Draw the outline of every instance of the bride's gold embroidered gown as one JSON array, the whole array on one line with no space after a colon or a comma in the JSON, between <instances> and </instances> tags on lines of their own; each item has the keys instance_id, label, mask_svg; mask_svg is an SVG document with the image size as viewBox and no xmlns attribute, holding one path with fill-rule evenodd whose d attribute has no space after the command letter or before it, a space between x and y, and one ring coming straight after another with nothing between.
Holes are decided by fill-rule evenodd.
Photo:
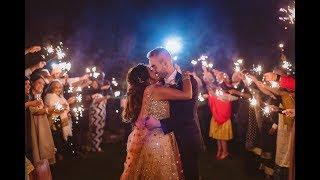
<instances>
[{"instance_id":1,"label":"bride's gold embroidered gown","mask_svg":"<svg viewBox=\"0 0 320 180\"><path fill-rule=\"evenodd\" d=\"M127 156L125 164L125 169L120 179L141 180L156 180L183 179L183 175L181 165L177 144L173 133L164 134L161 128L159 128L149 131L144 127L144 123L142 121L139 125L134 127L134 131L129 135L127 147ZM146 116L151 116L157 119L164 119L170 116L168 101L162 101L154 100L148 89L146 89L144 101L142 108L145 112Z\"/></svg>"}]
</instances>

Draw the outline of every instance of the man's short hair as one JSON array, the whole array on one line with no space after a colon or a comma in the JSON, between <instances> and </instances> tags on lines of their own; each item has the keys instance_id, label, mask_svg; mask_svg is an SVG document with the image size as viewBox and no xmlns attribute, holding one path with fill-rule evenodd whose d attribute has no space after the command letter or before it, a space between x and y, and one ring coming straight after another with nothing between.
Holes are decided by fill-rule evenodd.
<instances>
[{"instance_id":1,"label":"man's short hair","mask_svg":"<svg viewBox=\"0 0 320 180\"><path fill-rule=\"evenodd\" d=\"M150 57L157 56L162 53L166 54L170 56L171 56L171 55L168 50L162 47L158 47L152 50L147 53L147 58L149 59Z\"/></svg>"}]
</instances>

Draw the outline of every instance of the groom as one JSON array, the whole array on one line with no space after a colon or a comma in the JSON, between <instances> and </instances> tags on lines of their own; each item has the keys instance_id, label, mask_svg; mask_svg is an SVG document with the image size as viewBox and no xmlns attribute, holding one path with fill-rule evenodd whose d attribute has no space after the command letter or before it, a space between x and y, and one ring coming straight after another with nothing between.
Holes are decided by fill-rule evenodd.
<instances>
[{"instance_id":1,"label":"groom","mask_svg":"<svg viewBox=\"0 0 320 180\"><path fill-rule=\"evenodd\" d=\"M198 89L196 80L191 76L191 79L193 95L192 99L188 100L175 100L169 101L170 105L170 118L159 121L151 117L146 121L146 125L148 129L161 128L165 134L172 132L174 132L178 146L182 163L182 166L185 179L195 180L199 179L198 164L199 151L201 146L199 127L197 125L198 118L197 115L197 103ZM147 54L149 60L149 64L152 69L162 78L164 78L165 85L182 91L182 75L174 68L171 55L165 48L155 48Z\"/></svg>"}]
</instances>

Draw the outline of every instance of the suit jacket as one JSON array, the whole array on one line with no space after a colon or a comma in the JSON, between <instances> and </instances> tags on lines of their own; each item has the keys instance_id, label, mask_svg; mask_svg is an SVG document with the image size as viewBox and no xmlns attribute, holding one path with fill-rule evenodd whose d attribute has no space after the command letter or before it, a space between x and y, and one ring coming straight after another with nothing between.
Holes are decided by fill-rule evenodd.
<instances>
[{"instance_id":1,"label":"suit jacket","mask_svg":"<svg viewBox=\"0 0 320 180\"><path fill-rule=\"evenodd\" d=\"M198 100L197 102L198 94L198 86L196 80L191 76L192 91L193 91L192 99L188 100L173 100L169 101L170 107L170 117L166 119L160 121L162 130L166 134L172 132L174 132L178 145L179 144L183 146L187 146L189 148L200 148L202 144L202 140L201 135L197 114ZM175 88L182 91L183 84L182 79L182 75L178 72L175 78L175 84L170 86L171 88Z\"/></svg>"}]
</instances>

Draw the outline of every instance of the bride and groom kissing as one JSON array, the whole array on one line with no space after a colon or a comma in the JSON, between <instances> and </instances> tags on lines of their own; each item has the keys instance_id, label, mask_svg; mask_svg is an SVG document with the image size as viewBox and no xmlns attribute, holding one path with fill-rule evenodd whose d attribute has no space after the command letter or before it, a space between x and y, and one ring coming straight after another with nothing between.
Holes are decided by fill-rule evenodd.
<instances>
[{"instance_id":1,"label":"bride and groom kissing","mask_svg":"<svg viewBox=\"0 0 320 180\"><path fill-rule=\"evenodd\" d=\"M171 55L166 49L160 47L154 49L148 53L149 66L140 64L130 69L127 75L127 81L128 87L126 104L123 114L123 118L133 124L133 129L128 138L127 147L127 154L124 166L124 170L120 178L122 180L150 179L155 180L180 179L186 179L195 180L199 179L198 165L198 161L201 144L201 134L198 125L197 108L198 86L196 80L187 72L181 74L174 68Z\"/></svg>"}]
</instances>

